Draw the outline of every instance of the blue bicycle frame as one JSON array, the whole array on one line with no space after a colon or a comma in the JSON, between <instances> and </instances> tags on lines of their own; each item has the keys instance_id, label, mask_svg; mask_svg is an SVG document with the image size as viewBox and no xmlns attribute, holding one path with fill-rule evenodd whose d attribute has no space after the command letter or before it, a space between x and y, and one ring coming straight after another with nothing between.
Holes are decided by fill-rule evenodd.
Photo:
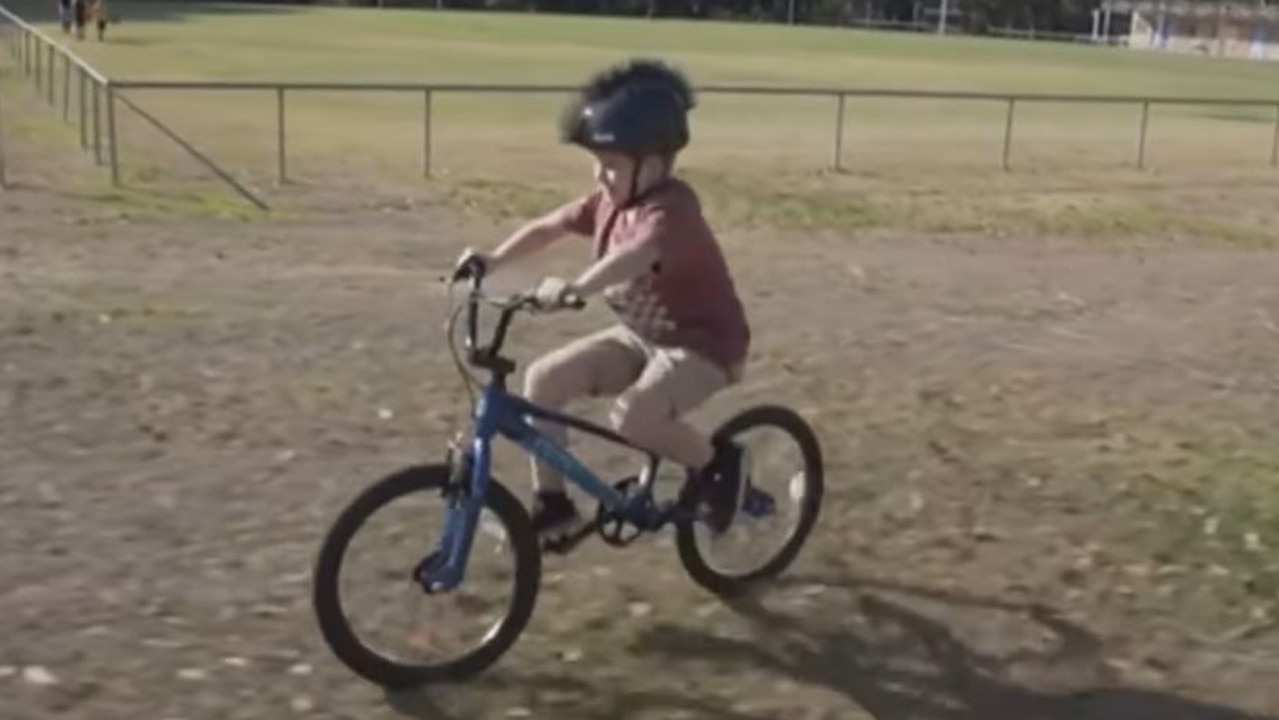
<instances>
[{"instance_id":1,"label":"blue bicycle frame","mask_svg":"<svg viewBox=\"0 0 1279 720\"><path fill-rule=\"evenodd\" d=\"M462 461L469 470L466 497L451 505L447 512L446 525L437 557L443 563L429 569L432 586L450 590L461 584L490 478L492 441L498 435L514 442L531 456L546 463L603 504L607 510L626 515L632 508L624 494L601 479L565 449L534 428L526 418L533 417L573 428L647 455L650 473L655 472L658 459L655 455L634 446L617 433L584 420L543 408L507 391L501 381L493 380L486 386L477 403L473 424L474 432L469 451L464 451Z\"/></svg>"}]
</instances>

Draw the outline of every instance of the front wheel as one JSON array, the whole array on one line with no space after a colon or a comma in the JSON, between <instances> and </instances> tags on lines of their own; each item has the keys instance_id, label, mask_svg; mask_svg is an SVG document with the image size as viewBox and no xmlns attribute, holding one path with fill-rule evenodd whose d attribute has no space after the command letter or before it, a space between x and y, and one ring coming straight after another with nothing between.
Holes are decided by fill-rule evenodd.
<instances>
[{"instance_id":1,"label":"front wheel","mask_svg":"<svg viewBox=\"0 0 1279 720\"><path fill-rule=\"evenodd\" d=\"M529 621L540 583L541 556L528 514L516 498L494 479L489 479L484 506L477 524L463 584L447 592L426 593L417 577L435 558L448 509L461 500L447 489L449 477L447 466L409 466L367 488L338 516L323 542L315 565L313 603L323 638L337 658L361 677L387 688L401 688L470 677L488 668L510 647ZM356 574L361 553L351 547L361 529L360 538L390 543L391 548L367 552L370 570ZM430 603L427 612L409 610L410 621L421 621L421 627L387 628L389 617L409 604L415 606ZM347 595L369 594L365 618L354 609L360 604ZM466 619L442 606L452 602L479 619ZM505 599L492 600L489 596L495 589L507 591ZM407 652L395 651L381 643L409 645ZM383 523L370 522L382 513L391 517ZM452 644L462 644L461 651L444 648ZM493 539L497 547L485 547Z\"/></svg>"},{"instance_id":2,"label":"front wheel","mask_svg":"<svg viewBox=\"0 0 1279 720\"><path fill-rule=\"evenodd\" d=\"M676 543L681 563L694 581L719 596L733 596L746 590L754 583L780 574L795 560L818 518L824 489L823 462L818 440L809 425L793 409L777 406L760 406L747 409L727 421L715 432L715 438L735 441L749 454L749 474L733 523L721 533L716 533L701 519L685 518L676 524ZM702 506L707 486L690 484L692 507Z\"/></svg>"}]
</instances>

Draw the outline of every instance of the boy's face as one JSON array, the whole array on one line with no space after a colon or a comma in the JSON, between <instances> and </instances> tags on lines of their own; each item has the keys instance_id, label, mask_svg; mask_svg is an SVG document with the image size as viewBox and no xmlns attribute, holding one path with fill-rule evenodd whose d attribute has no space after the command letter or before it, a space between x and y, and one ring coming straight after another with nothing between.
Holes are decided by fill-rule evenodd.
<instances>
[{"instance_id":1,"label":"boy's face","mask_svg":"<svg viewBox=\"0 0 1279 720\"><path fill-rule=\"evenodd\" d=\"M599 185L605 192L613 204L620 204L631 197L631 185L635 177L634 170L635 160L627 155L605 151L594 152L595 166L595 177Z\"/></svg>"}]
</instances>

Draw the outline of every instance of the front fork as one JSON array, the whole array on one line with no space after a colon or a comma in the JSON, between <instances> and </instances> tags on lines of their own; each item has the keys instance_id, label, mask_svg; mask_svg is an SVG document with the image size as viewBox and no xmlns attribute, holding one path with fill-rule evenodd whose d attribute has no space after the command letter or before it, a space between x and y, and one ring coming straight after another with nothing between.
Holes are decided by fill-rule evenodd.
<instances>
[{"instance_id":1,"label":"front fork","mask_svg":"<svg viewBox=\"0 0 1279 720\"><path fill-rule=\"evenodd\" d=\"M488 483L490 459L488 442L479 438L473 439L468 449L462 435L451 441L446 452L446 463L449 468L449 479L442 492L447 501L444 531L435 549L418 563L413 572L413 578L428 594L451 591L461 585L483 506Z\"/></svg>"}]
</instances>

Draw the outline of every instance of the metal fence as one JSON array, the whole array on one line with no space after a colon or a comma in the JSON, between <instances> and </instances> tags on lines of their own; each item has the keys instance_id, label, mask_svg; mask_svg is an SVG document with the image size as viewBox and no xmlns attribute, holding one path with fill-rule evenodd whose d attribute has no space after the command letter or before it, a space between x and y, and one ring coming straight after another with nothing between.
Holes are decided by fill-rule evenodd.
<instances>
[{"instance_id":1,"label":"metal fence","mask_svg":"<svg viewBox=\"0 0 1279 720\"><path fill-rule=\"evenodd\" d=\"M847 101L851 98L974 101L998 104L1005 107L1000 166L1006 171L1011 169L1012 144L1018 107L1033 103L1060 103L1131 106L1138 111L1135 139L1134 164L1139 169L1144 168L1151 107L1159 105L1184 105L1273 108L1275 112L1274 132L1270 152L1270 165L1279 164L1279 99L1221 99L1167 96L1118 96L869 89L730 86L709 85L697 88L700 94L747 95L779 97L829 98L832 103L831 168L844 170L843 151ZM576 85L489 85L467 84L228 82L122 81L113 83L118 90L238 92L258 92L275 96L277 177L280 182L287 181L287 97L304 92L372 92L416 95L422 98L422 137L421 158L423 175L430 176L432 163L432 107L434 98L446 94L567 94L577 91Z\"/></svg>"},{"instance_id":2,"label":"metal fence","mask_svg":"<svg viewBox=\"0 0 1279 720\"><path fill-rule=\"evenodd\" d=\"M114 182L119 182L119 167L115 128L114 88L110 80L68 49L27 23L7 9L0 5L0 42L6 45L21 77L27 78L49 105L60 108L62 120L68 123L75 122L79 128L80 147L91 154L99 166L109 161ZM0 139L0 167L3 167L3 145ZM76 112L72 114L73 98Z\"/></svg>"},{"instance_id":3,"label":"metal fence","mask_svg":"<svg viewBox=\"0 0 1279 720\"><path fill-rule=\"evenodd\" d=\"M0 30L21 71L53 107L60 104L64 121L71 122L70 99L76 88L81 147L91 152L97 164L108 163L113 184L120 184L120 156L116 122L117 100L190 154L247 200L262 209L268 209L264 202L204 153L124 94L128 91L258 92L275 96L275 173L278 183L288 182L288 98L304 92L397 93L421 97L421 166L424 177L432 174L432 106L436 97L447 94L566 94L576 91L575 85L511 85L384 83L210 82L192 82L110 79L0 5ZM1134 107L1137 111L1133 163L1137 169L1144 169L1151 108L1159 105L1273 108L1275 118L1269 161L1271 167L1279 165L1279 98L1232 99L1164 96L1123 96L899 90L842 88L699 86L698 93L780 97L829 98L832 111L831 168L844 171L844 139L847 101L851 98L976 101L1005 107L999 163L1004 172L1010 170L1018 107L1034 103L1064 103Z\"/></svg>"}]
</instances>

